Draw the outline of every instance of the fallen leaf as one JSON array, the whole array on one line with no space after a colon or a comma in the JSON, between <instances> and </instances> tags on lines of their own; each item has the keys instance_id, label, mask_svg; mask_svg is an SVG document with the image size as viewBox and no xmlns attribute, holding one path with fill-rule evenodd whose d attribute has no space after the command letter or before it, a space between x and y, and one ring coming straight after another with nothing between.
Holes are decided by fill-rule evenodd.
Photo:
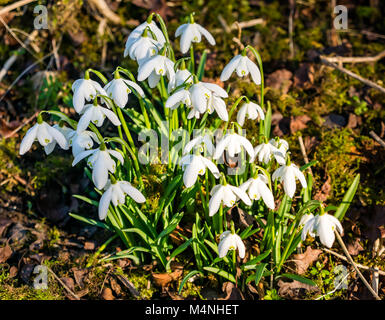
<instances>
[{"instance_id":1,"label":"fallen leaf","mask_svg":"<svg viewBox=\"0 0 385 320\"><path fill-rule=\"evenodd\" d=\"M75 290L75 285L74 280L70 277L61 277L60 279L73 293Z\"/></svg>"},{"instance_id":2,"label":"fallen leaf","mask_svg":"<svg viewBox=\"0 0 385 320\"><path fill-rule=\"evenodd\" d=\"M222 298L218 298L218 300L245 300L245 299L241 291L236 287L234 283L230 282L225 282L222 287L222 291L226 293L226 297Z\"/></svg>"},{"instance_id":3,"label":"fallen leaf","mask_svg":"<svg viewBox=\"0 0 385 320\"><path fill-rule=\"evenodd\" d=\"M293 257L293 262L295 266L296 273L300 275L305 274L311 264L317 260L319 256L322 252L322 250L318 249L313 249L309 246L308 245L305 252L301 254L294 254Z\"/></svg>"},{"instance_id":4,"label":"fallen leaf","mask_svg":"<svg viewBox=\"0 0 385 320\"><path fill-rule=\"evenodd\" d=\"M360 243L360 238L356 238L353 243L348 243L347 246L348 251L350 255L354 256L359 254L360 252L364 250L364 249Z\"/></svg>"},{"instance_id":5,"label":"fallen leaf","mask_svg":"<svg viewBox=\"0 0 385 320\"><path fill-rule=\"evenodd\" d=\"M307 123L312 120L311 119L309 116L305 115L302 115L298 116L291 116L290 121L290 131L292 134L296 132L297 131L307 128Z\"/></svg>"},{"instance_id":6,"label":"fallen leaf","mask_svg":"<svg viewBox=\"0 0 385 320\"><path fill-rule=\"evenodd\" d=\"M18 268L16 266L12 266L9 271L9 276L10 278L14 278L18 273Z\"/></svg>"},{"instance_id":7,"label":"fallen leaf","mask_svg":"<svg viewBox=\"0 0 385 320\"><path fill-rule=\"evenodd\" d=\"M321 291L320 290L317 286L313 286L294 280L291 282L285 282L279 279L278 284L279 288L278 293L281 297L288 299L301 299L301 298L306 292L313 293L318 293Z\"/></svg>"},{"instance_id":8,"label":"fallen leaf","mask_svg":"<svg viewBox=\"0 0 385 320\"><path fill-rule=\"evenodd\" d=\"M113 294L111 289L109 288L104 288L102 292L101 297L105 300L115 300L115 298Z\"/></svg>"},{"instance_id":9,"label":"fallen leaf","mask_svg":"<svg viewBox=\"0 0 385 320\"><path fill-rule=\"evenodd\" d=\"M86 269L82 269L72 268L72 269L74 276L76 282L78 286L82 289L84 288L84 281L86 277L87 276L89 271Z\"/></svg>"},{"instance_id":10,"label":"fallen leaf","mask_svg":"<svg viewBox=\"0 0 385 320\"><path fill-rule=\"evenodd\" d=\"M325 182L322 186L320 190L314 195L314 199L322 202L326 201L328 198L332 189L332 187L330 183L331 182L331 178L329 175L327 179Z\"/></svg>"},{"instance_id":11,"label":"fallen leaf","mask_svg":"<svg viewBox=\"0 0 385 320\"><path fill-rule=\"evenodd\" d=\"M292 84L293 83L291 79L293 75L289 70L285 69L279 69L268 75L267 79L266 80L266 84L267 86L280 91L281 94L286 95L289 90Z\"/></svg>"},{"instance_id":12,"label":"fallen leaf","mask_svg":"<svg viewBox=\"0 0 385 320\"><path fill-rule=\"evenodd\" d=\"M0 248L0 263L4 263L11 257L13 253L11 248L7 243L4 247Z\"/></svg>"},{"instance_id":13,"label":"fallen leaf","mask_svg":"<svg viewBox=\"0 0 385 320\"><path fill-rule=\"evenodd\" d=\"M347 128L349 128L353 129L357 127L357 126L362 124L362 118L352 113L349 113L348 123L347 124Z\"/></svg>"},{"instance_id":14,"label":"fallen leaf","mask_svg":"<svg viewBox=\"0 0 385 320\"><path fill-rule=\"evenodd\" d=\"M314 68L313 64L309 63L301 63L298 70L295 72L294 79L294 86L301 88L307 89L310 88L314 81Z\"/></svg>"}]
</instances>

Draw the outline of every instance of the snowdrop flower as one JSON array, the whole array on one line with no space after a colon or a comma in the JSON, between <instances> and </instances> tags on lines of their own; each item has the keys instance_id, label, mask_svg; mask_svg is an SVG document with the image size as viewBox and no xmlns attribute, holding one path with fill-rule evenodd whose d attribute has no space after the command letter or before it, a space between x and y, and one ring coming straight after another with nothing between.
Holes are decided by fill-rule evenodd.
<instances>
[{"instance_id":1,"label":"snowdrop flower","mask_svg":"<svg viewBox=\"0 0 385 320\"><path fill-rule=\"evenodd\" d=\"M252 79L255 84L260 85L261 83L261 74L259 69L255 63L249 59L246 55L246 51L243 51L242 54L234 56L230 61L225 67L222 72L220 78L221 81L226 81L230 78L231 74L235 71L239 77L243 77L248 75L250 73Z\"/></svg>"},{"instance_id":2,"label":"snowdrop flower","mask_svg":"<svg viewBox=\"0 0 385 320\"><path fill-rule=\"evenodd\" d=\"M264 120L265 116L263 111L261 107L257 104L250 101L251 102L245 103L243 104L239 110L237 116L237 123L241 126L243 126L245 121L246 115L248 119L254 120L258 118L259 115L260 119Z\"/></svg>"},{"instance_id":3,"label":"snowdrop flower","mask_svg":"<svg viewBox=\"0 0 385 320\"><path fill-rule=\"evenodd\" d=\"M237 197L243 201L247 205L251 206L251 201L246 192L239 188L228 184L224 185L220 184L215 186L214 186L210 193L212 197L209 202L209 216L212 216L217 213L222 202L227 207L231 207L237 202Z\"/></svg>"},{"instance_id":4,"label":"snowdrop flower","mask_svg":"<svg viewBox=\"0 0 385 320\"><path fill-rule=\"evenodd\" d=\"M82 132L88 128L90 122L94 123L96 126L101 127L103 124L106 117L116 126L122 125L115 113L108 109L101 106L97 104L97 100L95 99L94 104L86 104L82 112L83 114L78 123L77 128L78 133Z\"/></svg>"},{"instance_id":5,"label":"snowdrop flower","mask_svg":"<svg viewBox=\"0 0 385 320\"><path fill-rule=\"evenodd\" d=\"M281 166L272 174L273 181L277 180L283 183L284 190L287 195L291 198L293 197L296 189L296 178L301 182L303 188L307 188L307 183L304 175L295 164L290 164L290 158L286 164Z\"/></svg>"},{"instance_id":6,"label":"snowdrop flower","mask_svg":"<svg viewBox=\"0 0 385 320\"><path fill-rule=\"evenodd\" d=\"M132 81L125 79L121 78L118 71L115 71L114 79L107 83L104 88L107 96L114 100L115 104L120 108L124 108L128 101L128 96L132 91L133 88L141 97L144 97L145 95L141 87L136 83Z\"/></svg>"},{"instance_id":7,"label":"snowdrop flower","mask_svg":"<svg viewBox=\"0 0 385 320\"><path fill-rule=\"evenodd\" d=\"M314 215L311 213L308 213L304 214L301 218L300 223L299 221L299 226L304 226L307 222L313 218L314 218ZM311 236L314 237L314 235Z\"/></svg>"},{"instance_id":8,"label":"snowdrop flower","mask_svg":"<svg viewBox=\"0 0 385 320\"><path fill-rule=\"evenodd\" d=\"M229 250L234 250L238 249L239 256L242 260L245 256L245 246L241 238L237 234L233 233L229 230L227 230L220 235L220 241L218 245L218 253L220 258L224 258L227 254Z\"/></svg>"},{"instance_id":9,"label":"snowdrop flower","mask_svg":"<svg viewBox=\"0 0 385 320\"><path fill-rule=\"evenodd\" d=\"M69 148L67 140L65 136L58 129L51 126L42 120L41 115L39 115L36 124L28 130L22 141L20 145L19 154L24 155L28 151L29 151L34 141L38 139L39 143L45 148L46 155L52 152L51 147L46 148L51 142L56 141L60 147L66 150Z\"/></svg>"},{"instance_id":10,"label":"snowdrop flower","mask_svg":"<svg viewBox=\"0 0 385 320\"><path fill-rule=\"evenodd\" d=\"M215 40L211 34L204 28L200 25L194 22L193 16L190 14L190 23L183 24L177 28L175 34L175 38L181 36L180 41L180 48L182 53L184 54L188 51L191 46L192 42L198 43L201 42L202 34L206 38L211 45L215 45L216 44Z\"/></svg>"},{"instance_id":11,"label":"snowdrop flower","mask_svg":"<svg viewBox=\"0 0 385 320\"><path fill-rule=\"evenodd\" d=\"M148 77L148 81L150 88L154 88L159 83L160 77L166 75L169 81L174 78L175 74L174 67L174 63L168 58L164 55L165 51L163 49L163 52L150 58L145 61L139 66L137 79L140 81L145 81Z\"/></svg>"},{"instance_id":12,"label":"snowdrop flower","mask_svg":"<svg viewBox=\"0 0 385 320\"><path fill-rule=\"evenodd\" d=\"M170 94L172 90L184 84L192 84L193 82L193 77L191 73L186 69L185 64L183 59L181 66L181 68L176 71L175 75L171 80L168 85L168 91Z\"/></svg>"},{"instance_id":13,"label":"snowdrop flower","mask_svg":"<svg viewBox=\"0 0 385 320\"><path fill-rule=\"evenodd\" d=\"M173 110L180 106L182 104L184 104L188 107L192 107L191 95L189 90L187 89L181 89L170 95L165 104L165 107Z\"/></svg>"},{"instance_id":14,"label":"snowdrop flower","mask_svg":"<svg viewBox=\"0 0 385 320\"><path fill-rule=\"evenodd\" d=\"M60 120L59 124L57 124L53 125L53 128L56 129L61 132L66 139L67 141L68 146L70 145L69 142L69 137L75 130L72 129L72 128L65 126ZM44 147L46 154L49 155L54 149L57 143L57 141L56 140L52 140L49 144Z\"/></svg>"},{"instance_id":15,"label":"snowdrop flower","mask_svg":"<svg viewBox=\"0 0 385 320\"><path fill-rule=\"evenodd\" d=\"M151 14L147 20L147 21L143 23L134 29L130 34L126 42L125 47L124 56L126 57L129 53L129 51L131 47L142 35L144 31L148 28L151 32L147 33L149 37L153 38L153 34L154 34L156 39L153 39L160 43L161 47L162 46L164 45L166 41L164 36L162 32L158 27L154 21L152 21L153 14Z\"/></svg>"},{"instance_id":16,"label":"snowdrop flower","mask_svg":"<svg viewBox=\"0 0 385 320\"><path fill-rule=\"evenodd\" d=\"M79 114L83 110L86 100L89 101L95 98L97 94L107 95L105 91L98 82L90 79L88 71L87 70L84 79L79 79L74 82L72 86L73 94L73 104L75 109Z\"/></svg>"},{"instance_id":17,"label":"snowdrop flower","mask_svg":"<svg viewBox=\"0 0 385 320\"><path fill-rule=\"evenodd\" d=\"M95 149L89 150L84 151L78 154L73 161L72 166L75 166L78 162L87 157L89 157L87 162L88 166L92 169L92 179L96 187L101 190L106 184L108 180L108 172L114 173L116 168L115 161L111 157L111 155L117 159L123 164L124 160L122 154L117 151L113 150L106 149L106 147L103 143L99 148Z\"/></svg>"},{"instance_id":18,"label":"snowdrop flower","mask_svg":"<svg viewBox=\"0 0 385 320\"><path fill-rule=\"evenodd\" d=\"M216 111L220 119L227 122L229 119L229 118L225 102L218 96L214 93L212 93L209 99L208 104L208 113L211 114L215 111L214 110Z\"/></svg>"},{"instance_id":19,"label":"snowdrop flower","mask_svg":"<svg viewBox=\"0 0 385 320\"><path fill-rule=\"evenodd\" d=\"M267 142L267 139L266 142L263 143L254 148L254 153L256 158L258 155L258 161L266 164L269 163L272 158L272 157L277 150L273 145Z\"/></svg>"},{"instance_id":20,"label":"snowdrop flower","mask_svg":"<svg viewBox=\"0 0 385 320\"><path fill-rule=\"evenodd\" d=\"M156 55L158 53L158 49L162 46L159 42L153 39L148 36L148 31L147 27L144 31L142 36L137 38L133 41L132 41L130 46L125 48L124 56L125 58L128 54L132 60L136 60L139 65L144 61L152 56Z\"/></svg>"},{"instance_id":21,"label":"snowdrop flower","mask_svg":"<svg viewBox=\"0 0 385 320\"><path fill-rule=\"evenodd\" d=\"M226 148L229 153L230 157L234 157L234 155L240 153L242 150L242 146L250 156L250 163L254 157L254 151L252 146L248 139L238 134L234 133L227 133L221 140L217 145L213 158L216 160L219 159L224 152Z\"/></svg>"},{"instance_id":22,"label":"snowdrop flower","mask_svg":"<svg viewBox=\"0 0 385 320\"><path fill-rule=\"evenodd\" d=\"M98 143L100 143L100 142L97 136L94 132L90 131L86 131L78 132L75 129L73 132L68 135L68 138L69 144L72 148L72 153L75 158L79 153L92 148L94 144L94 141Z\"/></svg>"},{"instance_id":23,"label":"snowdrop flower","mask_svg":"<svg viewBox=\"0 0 385 320\"><path fill-rule=\"evenodd\" d=\"M265 175L259 173L256 178L251 178L241 185L240 188L247 193L252 200L258 200L262 197L263 200L267 207L274 211L274 207L275 209L274 198L272 192L267 185L268 181Z\"/></svg>"},{"instance_id":24,"label":"snowdrop flower","mask_svg":"<svg viewBox=\"0 0 385 320\"><path fill-rule=\"evenodd\" d=\"M194 185L199 175L203 175L207 167L211 171L215 178L219 178L220 176L219 170L213 162L200 155L189 155L184 156L180 161L181 166L182 165L184 172L183 178L186 189Z\"/></svg>"},{"instance_id":25,"label":"snowdrop flower","mask_svg":"<svg viewBox=\"0 0 385 320\"><path fill-rule=\"evenodd\" d=\"M275 147L276 149L273 154L276 160L280 165L283 165L285 163L285 159L287 151L288 151L289 147L288 142L283 139L277 137L274 139L270 139L269 143Z\"/></svg>"},{"instance_id":26,"label":"snowdrop flower","mask_svg":"<svg viewBox=\"0 0 385 320\"><path fill-rule=\"evenodd\" d=\"M100 200L98 211L99 219L104 220L108 213L108 209L111 202L115 206L117 206L125 203L125 196L126 194L132 198L132 199L138 203L142 203L146 201L146 200L142 193L131 185L128 181L117 181L112 178L113 181L109 180L104 188L105 190Z\"/></svg>"},{"instance_id":27,"label":"snowdrop flower","mask_svg":"<svg viewBox=\"0 0 385 320\"><path fill-rule=\"evenodd\" d=\"M184 155L185 154L189 153L192 149L196 150L196 148L199 153L203 153L206 149L207 151L209 156L213 155L215 149L212 140L211 136L208 134L204 134L206 135L201 135L193 139L187 143L183 151Z\"/></svg>"},{"instance_id":28,"label":"snowdrop flower","mask_svg":"<svg viewBox=\"0 0 385 320\"><path fill-rule=\"evenodd\" d=\"M339 220L335 217L326 213L323 213L312 218L307 221L302 231L301 237L304 242L308 233L313 237L316 235L319 237L322 244L329 248L331 248L334 242L335 238L334 230L337 229L339 233L343 233L343 229L341 224Z\"/></svg>"}]
</instances>

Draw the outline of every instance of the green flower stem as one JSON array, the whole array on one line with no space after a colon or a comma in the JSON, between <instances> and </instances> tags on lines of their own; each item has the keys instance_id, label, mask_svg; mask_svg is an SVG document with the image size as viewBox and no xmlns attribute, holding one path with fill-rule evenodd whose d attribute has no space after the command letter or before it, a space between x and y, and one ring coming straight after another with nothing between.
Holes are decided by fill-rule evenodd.
<instances>
[{"instance_id":1,"label":"green flower stem","mask_svg":"<svg viewBox=\"0 0 385 320\"><path fill-rule=\"evenodd\" d=\"M89 261L86 266L86 268L88 268L92 266L92 264L96 259L105 249L110 243L118 237L118 234L116 234L114 235L108 239L105 243L101 245L97 251L90 257Z\"/></svg>"},{"instance_id":2,"label":"green flower stem","mask_svg":"<svg viewBox=\"0 0 385 320\"><path fill-rule=\"evenodd\" d=\"M224 133L226 133L228 126L231 120L231 118L233 114L240 102L241 102L244 98L246 102L249 102L249 99L245 96L241 96L235 101L230 110L229 115L229 121L225 122Z\"/></svg>"},{"instance_id":3,"label":"green flower stem","mask_svg":"<svg viewBox=\"0 0 385 320\"><path fill-rule=\"evenodd\" d=\"M124 118L123 114L120 108L118 106L115 110L118 116L124 131L126 135L131 147L133 152L136 152L136 148L132 137L126 122Z\"/></svg>"},{"instance_id":4,"label":"green flower stem","mask_svg":"<svg viewBox=\"0 0 385 320\"><path fill-rule=\"evenodd\" d=\"M193 44L191 44L190 49L190 71L193 75L195 72L195 66L194 51Z\"/></svg>"},{"instance_id":5,"label":"green flower stem","mask_svg":"<svg viewBox=\"0 0 385 320\"><path fill-rule=\"evenodd\" d=\"M139 102L142 113L144 117L146 128L151 129L151 125L149 117L144 103L143 100L139 98Z\"/></svg>"}]
</instances>

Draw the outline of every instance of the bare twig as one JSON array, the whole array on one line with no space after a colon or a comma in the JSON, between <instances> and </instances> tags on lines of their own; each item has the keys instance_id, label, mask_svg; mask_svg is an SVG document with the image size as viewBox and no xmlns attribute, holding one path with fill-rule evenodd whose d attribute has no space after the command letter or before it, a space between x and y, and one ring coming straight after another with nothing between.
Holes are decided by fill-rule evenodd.
<instances>
[{"instance_id":1,"label":"bare twig","mask_svg":"<svg viewBox=\"0 0 385 320\"><path fill-rule=\"evenodd\" d=\"M2 81L4 77L17 59L20 55L20 53L22 49L19 49L18 51L7 59L0 71L0 82ZM23 43L22 47L26 48L33 39L37 36L38 32L37 30L34 30ZM0 16L0 21L4 22L3 21L3 20ZM29 51L28 48L27 51Z\"/></svg>"},{"instance_id":2,"label":"bare twig","mask_svg":"<svg viewBox=\"0 0 385 320\"><path fill-rule=\"evenodd\" d=\"M385 57L385 50L381 52L374 56L364 57L339 57L341 56L333 57L321 56L321 57L329 62L336 63L367 63L376 62L381 59Z\"/></svg>"},{"instance_id":3,"label":"bare twig","mask_svg":"<svg viewBox=\"0 0 385 320\"><path fill-rule=\"evenodd\" d=\"M374 131L370 131L369 133L375 141L379 143L379 144L385 148L385 141L380 138Z\"/></svg>"},{"instance_id":4,"label":"bare twig","mask_svg":"<svg viewBox=\"0 0 385 320\"><path fill-rule=\"evenodd\" d=\"M19 7L23 6L32 2L36 1L38 0L22 0L17 2L0 9L0 16L5 14Z\"/></svg>"},{"instance_id":5,"label":"bare twig","mask_svg":"<svg viewBox=\"0 0 385 320\"><path fill-rule=\"evenodd\" d=\"M53 53L51 52L32 64L23 71L15 80L8 88L7 90L0 99L0 103L2 101L7 94L12 88L24 75L26 73L38 64L42 62L47 58L53 55Z\"/></svg>"},{"instance_id":6,"label":"bare twig","mask_svg":"<svg viewBox=\"0 0 385 320\"><path fill-rule=\"evenodd\" d=\"M375 298L377 300L381 300L381 299L378 295L373 289L362 274L358 268L356 264L349 253L339 233L335 230L335 233L337 240L342 248L348 260L352 265L360 278L364 284L371 293Z\"/></svg>"},{"instance_id":7,"label":"bare twig","mask_svg":"<svg viewBox=\"0 0 385 320\"><path fill-rule=\"evenodd\" d=\"M265 20L261 18L256 18L258 19L253 19L248 21L242 22L238 22L239 25L242 29L252 27L259 24L264 24L265 22ZM223 33L223 28L217 28L212 30L212 33ZM229 27L231 31L239 29L236 23L234 23Z\"/></svg>"},{"instance_id":8,"label":"bare twig","mask_svg":"<svg viewBox=\"0 0 385 320\"><path fill-rule=\"evenodd\" d=\"M323 247L323 251L324 251L333 255L344 261L349 262L347 258L346 257L331 250L324 248ZM373 268L360 264L356 263L356 266L361 269L371 271L373 270ZM378 270L378 274L384 276L385 276L385 272L381 270Z\"/></svg>"},{"instance_id":9,"label":"bare twig","mask_svg":"<svg viewBox=\"0 0 385 320\"><path fill-rule=\"evenodd\" d=\"M303 156L305 163L306 164L310 163L309 162L309 160L307 156L306 151L303 140L301 135L299 135L298 139L299 141L301 152ZM308 168L312 176L313 176L313 173L311 167Z\"/></svg>"},{"instance_id":10,"label":"bare twig","mask_svg":"<svg viewBox=\"0 0 385 320\"><path fill-rule=\"evenodd\" d=\"M7 139L11 137L17 133L19 131L26 125L32 121L32 120L36 118L39 112L38 111L36 112L22 124L19 126L14 130L10 133L4 136L4 139Z\"/></svg>"},{"instance_id":11,"label":"bare twig","mask_svg":"<svg viewBox=\"0 0 385 320\"><path fill-rule=\"evenodd\" d=\"M80 300L80 297L75 294L59 277L50 269L52 268L47 267L48 270L54 277L67 291L69 293L77 300Z\"/></svg>"},{"instance_id":12,"label":"bare twig","mask_svg":"<svg viewBox=\"0 0 385 320\"><path fill-rule=\"evenodd\" d=\"M223 17L223 16L219 14L218 17L218 19L223 28L226 33L230 33L231 31L231 30L227 23Z\"/></svg>"},{"instance_id":13,"label":"bare twig","mask_svg":"<svg viewBox=\"0 0 385 320\"><path fill-rule=\"evenodd\" d=\"M294 57L294 47L293 34L294 16L296 4L296 1L294 0L290 0L290 11L288 24L289 42L290 54L290 58L293 59Z\"/></svg>"},{"instance_id":14,"label":"bare twig","mask_svg":"<svg viewBox=\"0 0 385 320\"><path fill-rule=\"evenodd\" d=\"M95 6L96 8L100 13L101 14L111 22L115 24L122 24L122 21L120 17L114 12L110 9L104 0L88 0L88 1L90 4Z\"/></svg>"},{"instance_id":15,"label":"bare twig","mask_svg":"<svg viewBox=\"0 0 385 320\"><path fill-rule=\"evenodd\" d=\"M330 62L326 59L324 57L320 56L320 61L324 64L334 68L338 70L343 73L344 73L356 79L369 86L382 92L383 93L385 93L385 88L384 88L373 82L367 79L366 79L355 73L342 67L337 65L334 63Z\"/></svg>"}]
</instances>

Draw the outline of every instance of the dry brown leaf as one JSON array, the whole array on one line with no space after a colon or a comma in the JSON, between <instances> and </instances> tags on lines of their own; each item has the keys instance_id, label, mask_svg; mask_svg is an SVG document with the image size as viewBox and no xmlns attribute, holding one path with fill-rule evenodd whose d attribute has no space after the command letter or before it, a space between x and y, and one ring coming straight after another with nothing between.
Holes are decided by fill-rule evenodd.
<instances>
[{"instance_id":1,"label":"dry brown leaf","mask_svg":"<svg viewBox=\"0 0 385 320\"><path fill-rule=\"evenodd\" d=\"M305 293L306 292L315 293L320 292L319 288L316 286L312 286L295 280L291 282L285 282L279 279L278 284L279 288L278 293L281 297L289 299L300 299Z\"/></svg>"},{"instance_id":2,"label":"dry brown leaf","mask_svg":"<svg viewBox=\"0 0 385 320\"><path fill-rule=\"evenodd\" d=\"M360 252L364 250L364 249L360 243L360 238L356 238L353 243L348 243L347 246L348 251L350 255L354 256L359 254Z\"/></svg>"},{"instance_id":3,"label":"dry brown leaf","mask_svg":"<svg viewBox=\"0 0 385 320\"><path fill-rule=\"evenodd\" d=\"M311 87L314 81L314 69L313 64L309 63L301 63L299 69L295 72L294 79L294 86L301 88L307 89Z\"/></svg>"},{"instance_id":4,"label":"dry brown leaf","mask_svg":"<svg viewBox=\"0 0 385 320\"><path fill-rule=\"evenodd\" d=\"M295 265L295 267L296 273L300 275L305 274L310 265L317 260L319 256L322 252L322 250L318 249L313 249L309 246L308 245L305 252L301 254L297 254L293 255L293 261Z\"/></svg>"},{"instance_id":5,"label":"dry brown leaf","mask_svg":"<svg viewBox=\"0 0 385 320\"><path fill-rule=\"evenodd\" d=\"M0 263L4 263L11 257L13 252L11 248L7 243L4 247L0 248Z\"/></svg>"},{"instance_id":6,"label":"dry brown leaf","mask_svg":"<svg viewBox=\"0 0 385 320\"><path fill-rule=\"evenodd\" d=\"M326 201L328 198L332 189L332 187L330 183L331 182L331 178L329 175L328 178L324 184L322 185L321 190L320 190L315 194L314 199L322 202Z\"/></svg>"},{"instance_id":7,"label":"dry brown leaf","mask_svg":"<svg viewBox=\"0 0 385 320\"><path fill-rule=\"evenodd\" d=\"M309 116L305 115L302 115L298 116L292 116L290 119L290 131L292 134L296 132L297 131L307 128L307 123L312 120L311 119Z\"/></svg>"},{"instance_id":8,"label":"dry brown leaf","mask_svg":"<svg viewBox=\"0 0 385 320\"><path fill-rule=\"evenodd\" d=\"M225 282L222 287L222 291L226 293L226 297L224 298L218 298L218 300L245 300L245 299L241 291L236 287L234 283L230 282Z\"/></svg>"},{"instance_id":9,"label":"dry brown leaf","mask_svg":"<svg viewBox=\"0 0 385 320\"><path fill-rule=\"evenodd\" d=\"M104 288L102 292L101 297L105 300L115 300L115 298L113 294L111 289L109 288Z\"/></svg>"},{"instance_id":10,"label":"dry brown leaf","mask_svg":"<svg viewBox=\"0 0 385 320\"><path fill-rule=\"evenodd\" d=\"M287 94L292 84L293 83L291 79L293 75L289 70L285 69L279 69L268 75L266 82L267 86L277 90L280 90L281 94Z\"/></svg>"}]
</instances>

